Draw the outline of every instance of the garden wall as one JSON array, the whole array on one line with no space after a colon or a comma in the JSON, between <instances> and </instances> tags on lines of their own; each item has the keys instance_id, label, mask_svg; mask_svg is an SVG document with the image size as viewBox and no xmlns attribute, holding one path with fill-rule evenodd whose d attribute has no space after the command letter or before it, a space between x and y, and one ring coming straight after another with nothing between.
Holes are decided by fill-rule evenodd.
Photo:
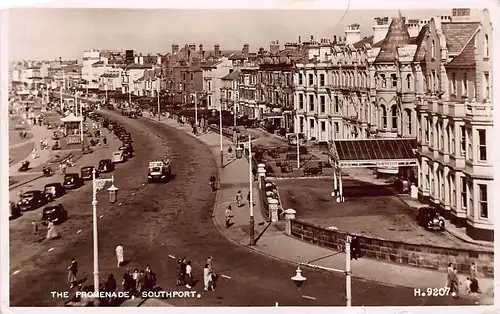
<instances>
[{"instance_id":1,"label":"garden wall","mask_svg":"<svg viewBox=\"0 0 500 314\"><path fill-rule=\"evenodd\" d=\"M350 234L358 237L360 241L362 257L372 258L394 263L442 271L445 271L449 262L454 263L457 267L458 272L463 273L468 273L472 262L476 262L478 270L478 275L486 277L493 277L494 257L493 249L486 248L483 250L471 250L450 248L427 245L419 245L381 239L354 234ZM337 250L344 250L344 243L348 233L336 230L330 230L294 219L290 221L291 225L291 235L302 240Z\"/></svg>"}]
</instances>

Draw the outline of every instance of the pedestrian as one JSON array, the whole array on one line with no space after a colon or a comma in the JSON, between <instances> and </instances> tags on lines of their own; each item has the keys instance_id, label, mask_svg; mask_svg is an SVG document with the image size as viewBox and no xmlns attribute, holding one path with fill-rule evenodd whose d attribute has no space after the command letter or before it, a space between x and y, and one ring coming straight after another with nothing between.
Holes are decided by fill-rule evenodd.
<instances>
[{"instance_id":1,"label":"pedestrian","mask_svg":"<svg viewBox=\"0 0 500 314\"><path fill-rule=\"evenodd\" d=\"M231 225L231 220L233 216L232 209L231 210L231 205L228 205L225 211L225 220L226 228L229 228Z\"/></svg>"},{"instance_id":2,"label":"pedestrian","mask_svg":"<svg viewBox=\"0 0 500 314\"><path fill-rule=\"evenodd\" d=\"M103 137L103 143L106 147L107 143L107 138L105 137Z\"/></svg>"},{"instance_id":3,"label":"pedestrian","mask_svg":"<svg viewBox=\"0 0 500 314\"><path fill-rule=\"evenodd\" d=\"M33 148L31 155L32 155L32 159L36 159L40 156L38 156L38 152L36 148Z\"/></svg>"},{"instance_id":4,"label":"pedestrian","mask_svg":"<svg viewBox=\"0 0 500 314\"><path fill-rule=\"evenodd\" d=\"M457 274L457 270L456 266L453 266L453 268L450 274L451 289L450 290L452 297L456 298L458 297L459 289L459 280Z\"/></svg>"},{"instance_id":5,"label":"pedestrian","mask_svg":"<svg viewBox=\"0 0 500 314\"><path fill-rule=\"evenodd\" d=\"M136 284L136 296L140 296L142 292L146 290L146 281L145 274L144 270L141 270L138 275L137 277Z\"/></svg>"},{"instance_id":6,"label":"pedestrian","mask_svg":"<svg viewBox=\"0 0 500 314\"><path fill-rule=\"evenodd\" d=\"M187 261L186 264L186 270L185 274L186 288L191 289L193 284L193 279L192 270L191 261Z\"/></svg>"},{"instance_id":7,"label":"pedestrian","mask_svg":"<svg viewBox=\"0 0 500 314\"><path fill-rule=\"evenodd\" d=\"M251 200L250 191L248 191L247 196L247 201L249 206L250 206L250 202L254 200Z\"/></svg>"},{"instance_id":8,"label":"pedestrian","mask_svg":"<svg viewBox=\"0 0 500 314\"><path fill-rule=\"evenodd\" d=\"M37 242L39 237L39 230L37 222L34 220L32 220L31 225L32 223L33 233L33 242Z\"/></svg>"},{"instance_id":9,"label":"pedestrian","mask_svg":"<svg viewBox=\"0 0 500 314\"><path fill-rule=\"evenodd\" d=\"M117 284L113 274L111 273L110 272L107 276L107 279L104 285L104 288L105 292L113 293L116 292ZM109 304L113 302L114 301L114 297L108 296L106 298L106 302Z\"/></svg>"},{"instance_id":10,"label":"pedestrian","mask_svg":"<svg viewBox=\"0 0 500 314\"><path fill-rule=\"evenodd\" d=\"M465 291L466 294L470 294L472 292L471 290L471 286L472 282L470 278L471 277L467 277L464 283L464 287Z\"/></svg>"},{"instance_id":11,"label":"pedestrian","mask_svg":"<svg viewBox=\"0 0 500 314\"><path fill-rule=\"evenodd\" d=\"M176 285L184 285L185 283L185 258L180 258L177 263L178 277L176 283Z\"/></svg>"},{"instance_id":12,"label":"pedestrian","mask_svg":"<svg viewBox=\"0 0 500 314\"><path fill-rule=\"evenodd\" d=\"M133 292L134 280L131 273L129 269L126 269L126 270L123 276L122 283L123 289L125 292L129 292L129 295L133 295Z\"/></svg>"},{"instance_id":13,"label":"pedestrian","mask_svg":"<svg viewBox=\"0 0 500 314\"><path fill-rule=\"evenodd\" d=\"M469 275L471 283L470 287L470 291L476 293L480 293L480 290L478 285L477 274L477 267L475 263L476 262L473 262L470 267Z\"/></svg>"},{"instance_id":14,"label":"pedestrian","mask_svg":"<svg viewBox=\"0 0 500 314\"><path fill-rule=\"evenodd\" d=\"M152 270L149 264L147 264L145 269L146 287L148 291L152 291L156 286L157 280L156 275Z\"/></svg>"},{"instance_id":15,"label":"pedestrian","mask_svg":"<svg viewBox=\"0 0 500 314\"><path fill-rule=\"evenodd\" d=\"M68 284L70 285L70 289L74 287L77 281L78 265L77 261L76 261L74 257L73 259L72 257L70 266L68 268Z\"/></svg>"},{"instance_id":16,"label":"pedestrian","mask_svg":"<svg viewBox=\"0 0 500 314\"><path fill-rule=\"evenodd\" d=\"M207 265L206 263L203 272L204 270L204 290L206 291L210 290L215 291L212 280L212 275L210 271L208 263Z\"/></svg>"},{"instance_id":17,"label":"pedestrian","mask_svg":"<svg viewBox=\"0 0 500 314\"><path fill-rule=\"evenodd\" d=\"M230 146L229 145L228 150L229 157L232 157L232 147Z\"/></svg>"},{"instance_id":18,"label":"pedestrian","mask_svg":"<svg viewBox=\"0 0 500 314\"><path fill-rule=\"evenodd\" d=\"M121 265L124 261L124 250L122 245L120 243L116 248L115 250L117 259L117 267L120 267Z\"/></svg>"},{"instance_id":19,"label":"pedestrian","mask_svg":"<svg viewBox=\"0 0 500 314\"><path fill-rule=\"evenodd\" d=\"M133 273L132 276L133 283L132 290L132 298L135 298L135 296L137 292L137 283L139 276L139 272L137 268L136 268Z\"/></svg>"},{"instance_id":20,"label":"pedestrian","mask_svg":"<svg viewBox=\"0 0 500 314\"><path fill-rule=\"evenodd\" d=\"M240 207L243 205L241 203L242 199L242 193L240 189L237 193L236 198L237 206Z\"/></svg>"},{"instance_id":21,"label":"pedestrian","mask_svg":"<svg viewBox=\"0 0 500 314\"><path fill-rule=\"evenodd\" d=\"M46 239L52 240L57 238L58 236L54 222L51 220L48 221L47 230L47 234Z\"/></svg>"},{"instance_id":22,"label":"pedestrian","mask_svg":"<svg viewBox=\"0 0 500 314\"><path fill-rule=\"evenodd\" d=\"M258 177L257 174L257 170L254 166L252 169L253 180L256 181L257 181Z\"/></svg>"},{"instance_id":23,"label":"pedestrian","mask_svg":"<svg viewBox=\"0 0 500 314\"><path fill-rule=\"evenodd\" d=\"M23 189L20 189L19 193L18 191L18 196L19 200L21 200L24 193Z\"/></svg>"}]
</instances>

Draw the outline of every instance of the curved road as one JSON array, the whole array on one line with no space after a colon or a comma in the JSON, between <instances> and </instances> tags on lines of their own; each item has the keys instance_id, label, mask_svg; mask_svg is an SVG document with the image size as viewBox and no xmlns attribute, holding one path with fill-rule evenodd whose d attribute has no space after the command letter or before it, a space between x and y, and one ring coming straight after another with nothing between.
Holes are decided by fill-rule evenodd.
<instances>
[{"instance_id":1,"label":"curved road","mask_svg":"<svg viewBox=\"0 0 500 314\"><path fill-rule=\"evenodd\" d=\"M276 302L284 306L344 305L344 277L337 276L307 269L302 273L309 279L299 290L289 278L295 274L295 267L286 263L272 259L231 243L220 234L214 225L211 218L215 196L210 190L206 179L215 171L215 163L207 148L193 137L155 122L144 119L131 120L111 111L110 116L124 125L133 136L136 155L133 159L117 168L114 173L116 184L120 189L118 203L113 205L107 203L104 190L99 193L99 232L101 281L107 272L113 272L120 283L123 269L117 270L114 249L120 242L125 248L125 259L132 259L126 267L143 269L149 263L158 276L158 283L163 290L175 290L176 261L168 256L186 256L193 261L194 276L201 280L193 289L202 294L202 298L169 300L173 305L266 306L274 306ZM77 192L73 192L59 200L68 209L70 219L59 227L63 238L52 242L47 241L37 244L30 244L30 213L10 223L11 251L10 280L11 306L55 306L64 304L64 300L51 298L50 291L64 291L67 287L67 270L71 257L75 257L80 264L79 275L87 277L86 284L92 284L92 251L91 188L88 184ZM353 305L444 305L471 304L466 300L455 300L450 297L414 298L412 289L389 286L353 279ZM145 183L148 160L167 153L171 156L175 177L170 183L155 185ZM214 265L217 272L231 278L220 278L216 292L203 292L202 269L208 255L216 257ZM305 299L303 294L314 298Z\"/></svg>"}]
</instances>

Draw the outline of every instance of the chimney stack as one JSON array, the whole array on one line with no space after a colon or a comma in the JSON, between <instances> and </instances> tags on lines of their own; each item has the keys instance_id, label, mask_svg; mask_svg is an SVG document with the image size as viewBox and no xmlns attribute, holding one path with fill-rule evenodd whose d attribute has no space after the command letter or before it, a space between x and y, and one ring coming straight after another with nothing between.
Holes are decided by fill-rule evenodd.
<instances>
[{"instance_id":1,"label":"chimney stack","mask_svg":"<svg viewBox=\"0 0 500 314\"><path fill-rule=\"evenodd\" d=\"M196 51L196 44L192 44L194 43L190 44L188 45L190 46L188 46L190 50L195 51Z\"/></svg>"},{"instance_id":2,"label":"chimney stack","mask_svg":"<svg viewBox=\"0 0 500 314\"><path fill-rule=\"evenodd\" d=\"M199 47L199 51L202 52L203 50L203 44L200 44Z\"/></svg>"},{"instance_id":3,"label":"chimney stack","mask_svg":"<svg viewBox=\"0 0 500 314\"><path fill-rule=\"evenodd\" d=\"M157 58L157 63L156 61L157 65L161 65L162 63L162 59L161 55L158 55Z\"/></svg>"},{"instance_id":4,"label":"chimney stack","mask_svg":"<svg viewBox=\"0 0 500 314\"><path fill-rule=\"evenodd\" d=\"M139 64L142 65L144 64L144 56L143 58L142 53L139 57Z\"/></svg>"},{"instance_id":5,"label":"chimney stack","mask_svg":"<svg viewBox=\"0 0 500 314\"><path fill-rule=\"evenodd\" d=\"M179 45L175 44L173 44L172 47L172 54L174 55L178 53L179 51Z\"/></svg>"},{"instance_id":6,"label":"chimney stack","mask_svg":"<svg viewBox=\"0 0 500 314\"><path fill-rule=\"evenodd\" d=\"M335 34L333 37L333 43L336 44L337 44L337 37Z\"/></svg>"},{"instance_id":7,"label":"chimney stack","mask_svg":"<svg viewBox=\"0 0 500 314\"><path fill-rule=\"evenodd\" d=\"M139 59L138 55L135 55L134 58L134 64L138 64L139 63Z\"/></svg>"},{"instance_id":8,"label":"chimney stack","mask_svg":"<svg viewBox=\"0 0 500 314\"><path fill-rule=\"evenodd\" d=\"M270 45L270 50L269 50L271 54L275 54L279 52L280 48L280 46L277 41L272 41Z\"/></svg>"},{"instance_id":9,"label":"chimney stack","mask_svg":"<svg viewBox=\"0 0 500 314\"><path fill-rule=\"evenodd\" d=\"M314 37L312 34L310 37L310 42L313 43L314 41Z\"/></svg>"},{"instance_id":10,"label":"chimney stack","mask_svg":"<svg viewBox=\"0 0 500 314\"><path fill-rule=\"evenodd\" d=\"M249 44L244 44L243 48L242 53L245 58L248 58L249 56Z\"/></svg>"},{"instance_id":11,"label":"chimney stack","mask_svg":"<svg viewBox=\"0 0 500 314\"><path fill-rule=\"evenodd\" d=\"M299 36L298 39L298 43L301 44L301 36Z\"/></svg>"},{"instance_id":12,"label":"chimney stack","mask_svg":"<svg viewBox=\"0 0 500 314\"><path fill-rule=\"evenodd\" d=\"M215 58L219 59L221 57L220 52L220 46L217 44L215 44L214 47L214 54Z\"/></svg>"}]
</instances>

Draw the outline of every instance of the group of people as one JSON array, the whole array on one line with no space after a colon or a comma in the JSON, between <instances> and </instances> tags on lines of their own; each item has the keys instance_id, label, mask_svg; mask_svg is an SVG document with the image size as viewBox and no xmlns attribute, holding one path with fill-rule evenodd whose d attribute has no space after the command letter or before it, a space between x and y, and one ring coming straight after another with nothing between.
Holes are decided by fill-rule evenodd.
<instances>
[{"instance_id":1,"label":"group of people","mask_svg":"<svg viewBox=\"0 0 500 314\"><path fill-rule=\"evenodd\" d=\"M184 257L177 261L178 279L177 277L176 286L185 285L186 288L191 289L195 283L193 275L193 270L191 261ZM204 291L215 291L215 283L217 276L214 270L213 263L213 257L209 256L206 262L203 270L204 286Z\"/></svg>"},{"instance_id":2,"label":"group of people","mask_svg":"<svg viewBox=\"0 0 500 314\"><path fill-rule=\"evenodd\" d=\"M47 226L46 237L47 240L52 240L60 238L60 237L56 229L56 227L53 221L52 220L48 220ZM31 225L32 223L33 237L33 242L38 242L40 239L40 229L38 223L34 220L32 220Z\"/></svg>"},{"instance_id":3,"label":"group of people","mask_svg":"<svg viewBox=\"0 0 500 314\"><path fill-rule=\"evenodd\" d=\"M453 263L449 263L447 270L447 283L446 285L450 290L451 295L455 298L457 298L459 293L459 289L460 283L457 273L457 267ZM477 277L477 265L473 262L470 267L469 274L466 279L464 283L464 289L466 294L475 293L480 293Z\"/></svg>"},{"instance_id":4,"label":"group of people","mask_svg":"<svg viewBox=\"0 0 500 314\"><path fill-rule=\"evenodd\" d=\"M126 269L124 274L122 280L123 291L129 292L132 298L139 297L143 291L152 291L156 287L157 279L156 275L151 269L150 265L146 265L145 269L140 271L136 268L132 273L130 269Z\"/></svg>"}]
</instances>

